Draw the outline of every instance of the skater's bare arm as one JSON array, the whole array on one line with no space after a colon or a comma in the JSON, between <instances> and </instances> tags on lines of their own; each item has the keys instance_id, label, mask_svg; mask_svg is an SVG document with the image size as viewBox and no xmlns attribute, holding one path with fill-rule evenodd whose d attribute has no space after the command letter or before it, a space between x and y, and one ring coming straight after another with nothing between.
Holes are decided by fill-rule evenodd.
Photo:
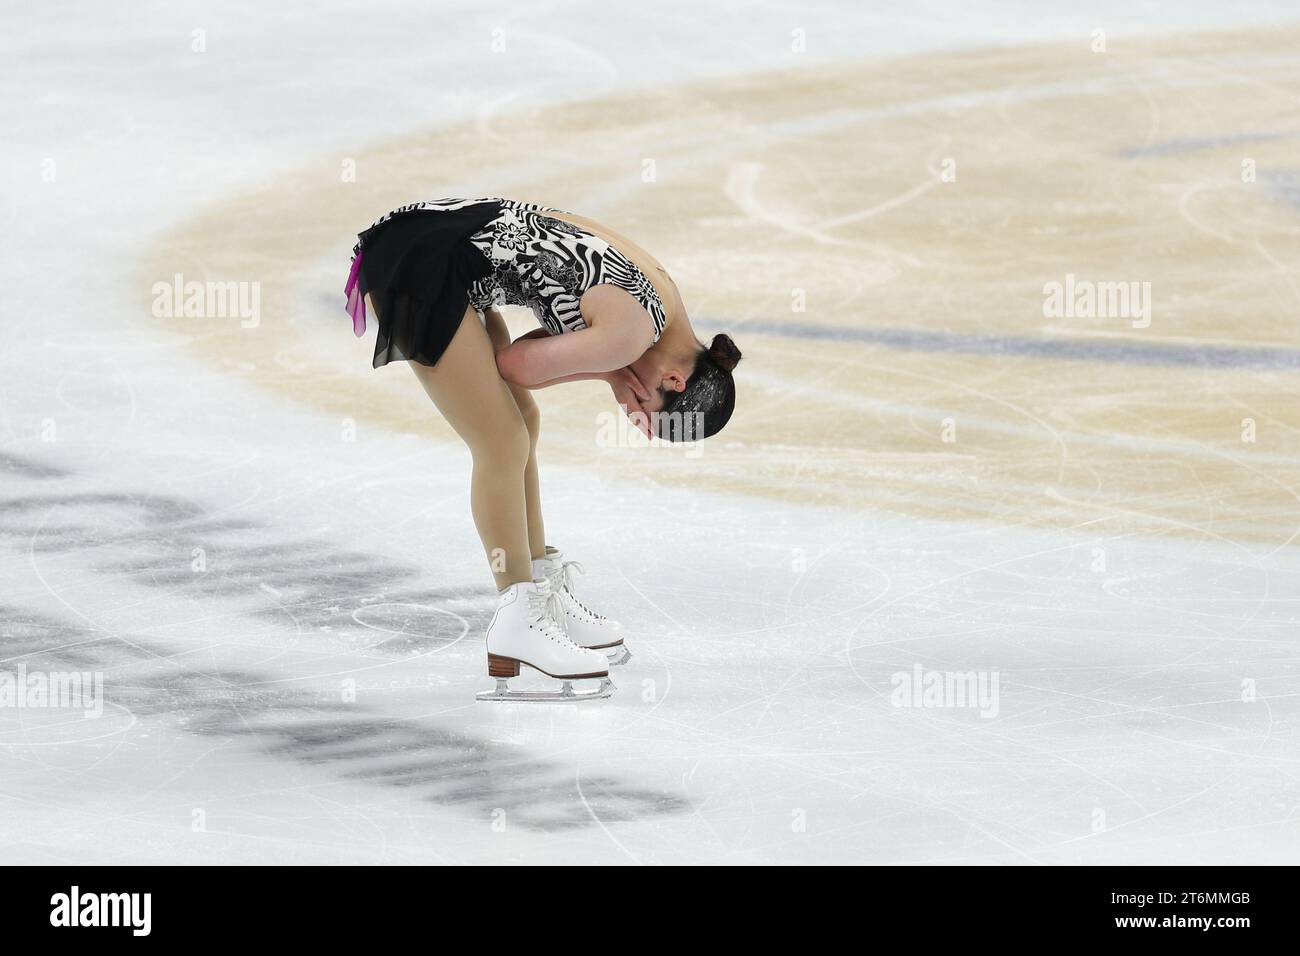
<instances>
[{"instance_id":1,"label":"skater's bare arm","mask_svg":"<svg viewBox=\"0 0 1300 956\"><path fill-rule=\"evenodd\" d=\"M581 372L560 377L536 384L530 388L539 389L567 382L590 380L610 381L610 377L619 373L615 372ZM527 339L544 339L550 337L551 333L543 328L537 328L525 333L513 341L517 342ZM495 309L487 309L488 321L498 323L503 336L506 328L504 320ZM497 344L497 338L494 334L494 343L497 353L513 344L507 336L502 344Z\"/></svg>"},{"instance_id":2,"label":"skater's bare arm","mask_svg":"<svg viewBox=\"0 0 1300 956\"><path fill-rule=\"evenodd\" d=\"M522 337L496 354L498 370L506 381L525 387L537 388L563 380L570 381L575 377L600 378L604 373L625 367L638 358L653 341L653 325L646 310L624 291L610 286L596 286L584 295L582 305L588 328L558 336Z\"/></svg>"},{"instance_id":3,"label":"skater's bare arm","mask_svg":"<svg viewBox=\"0 0 1300 956\"><path fill-rule=\"evenodd\" d=\"M601 378L609 371L628 365L645 347L640 347L634 354L614 338L593 327L576 332L536 339L525 338L517 340L496 355L498 369L503 378L510 383L530 388L541 388L564 381Z\"/></svg>"},{"instance_id":4,"label":"skater's bare arm","mask_svg":"<svg viewBox=\"0 0 1300 956\"><path fill-rule=\"evenodd\" d=\"M599 381L608 381L611 372L580 372L556 378L525 387L536 390L568 382L601 380Z\"/></svg>"}]
</instances>

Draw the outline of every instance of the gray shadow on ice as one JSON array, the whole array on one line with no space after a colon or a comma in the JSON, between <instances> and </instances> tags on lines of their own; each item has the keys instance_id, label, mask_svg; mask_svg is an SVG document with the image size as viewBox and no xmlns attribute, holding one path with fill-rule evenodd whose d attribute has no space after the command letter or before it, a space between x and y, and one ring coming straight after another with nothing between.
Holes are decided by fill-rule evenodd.
<instances>
[{"instance_id":1,"label":"gray shadow on ice","mask_svg":"<svg viewBox=\"0 0 1300 956\"><path fill-rule=\"evenodd\" d=\"M478 814L488 826L494 810L504 809L513 826L552 831L689 810L687 800L605 774L583 778L581 791L572 764L530 756L524 749L421 720L389 717L311 690L275 683L278 674L229 669L200 671L154 635L106 633L10 604L0 604L0 667L103 672L108 702L141 717L173 723L176 731L242 739L266 755L315 767L346 779L407 791L416 798ZM169 495L53 491L0 498L0 541L40 553L80 553L91 563L91 574L128 578L138 586L188 590L211 597L258 596L259 602L244 613L315 627L363 628L375 636L373 647L395 656L457 639L465 627L486 624L490 602L476 589L421 584L425 569L316 540L274 541L274 530L230 513L212 512L194 500ZM22 486L67 476L66 472L6 454L0 467ZM196 574L191 564L194 547L204 550L206 570ZM443 606L456 606L456 613L437 613Z\"/></svg>"},{"instance_id":2,"label":"gray shadow on ice","mask_svg":"<svg viewBox=\"0 0 1300 956\"><path fill-rule=\"evenodd\" d=\"M269 683L272 675L228 668L203 673L181 663L151 637L108 635L10 605L0 605L0 669L11 669L21 662L30 670L104 672L108 702L137 716L172 723L177 731L244 740L269 757L288 759L352 780L410 791L416 798L478 814L487 827L495 810L504 808L512 824L535 830L560 831L603 823L685 812L690 806L683 797L639 786L606 774L584 778L580 793L572 765L528 756L521 749L420 720L392 718L303 689L289 689Z\"/></svg>"},{"instance_id":3,"label":"gray shadow on ice","mask_svg":"<svg viewBox=\"0 0 1300 956\"><path fill-rule=\"evenodd\" d=\"M135 584L172 591L192 591L204 596L255 599L245 613L303 631L365 631L374 638L371 648L396 655L425 651L455 640L464 631L460 621L467 620L472 628L486 622L490 614L490 596L481 588L423 585L426 569L314 539L266 541L273 529L231 515L212 515L196 502L175 496L69 492L0 497L0 539L11 538L38 553L88 553L97 572L129 577ZM33 478L47 475L29 467L25 474ZM456 611L453 617L437 611L448 606ZM202 571L194 570L201 553Z\"/></svg>"}]
</instances>

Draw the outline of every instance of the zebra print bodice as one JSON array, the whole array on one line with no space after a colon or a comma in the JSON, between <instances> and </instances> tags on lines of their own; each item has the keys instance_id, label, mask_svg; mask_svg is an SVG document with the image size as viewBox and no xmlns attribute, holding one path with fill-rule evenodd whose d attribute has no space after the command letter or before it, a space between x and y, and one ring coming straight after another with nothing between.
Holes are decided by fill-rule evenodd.
<instances>
[{"instance_id":1,"label":"zebra print bodice","mask_svg":"<svg viewBox=\"0 0 1300 956\"><path fill-rule=\"evenodd\" d=\"M505 304L529 307L546 330L555 335L587 328L578 303L583 293L595 285L609 283L627 292L650 313L656 342L665 326L664 305L655 287L634 263L604 239L562 219L546 214L561 210L505 199L443 199L402 207L401 211L413 209L453 209L489 202L500 203L500 214L469 239L490 261L493 273L470 286L470 302L478 311Z\"/></svg>"}]
</instances>

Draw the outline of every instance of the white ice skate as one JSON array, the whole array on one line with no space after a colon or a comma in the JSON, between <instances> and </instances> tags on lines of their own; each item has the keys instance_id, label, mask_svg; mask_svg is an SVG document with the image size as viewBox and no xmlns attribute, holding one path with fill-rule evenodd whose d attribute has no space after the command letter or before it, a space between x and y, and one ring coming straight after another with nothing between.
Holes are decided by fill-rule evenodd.
<instances>
[{"instance_id":1,"label":"white ice skate","mask_svg":"<svg viewBox=\"0 0 1300 956\"><path fill-rule=\"evenodd\" d=\"M560 620L571 640L580 646L598 651L606 657L611 666L625 664L632 655L625 645L622 625L591 610L576 597L574 589L575 572L582 572L582 566L577 562L564 560L560 550L548 546L544 557L532 561L534 579L546 579L557 596L564 615Z\"/></svg>"},{"instance_id":2,"label":"white ice skate","mask_svg":"<svg viewBox=\"0 0 1300 956\"><path fill-rule=\"evenodd\" d=\"M501 593L496 611L487 632L488 673L497 680L495 690L478 693L477 700L567 701L603 698L611 695L615 688L608 676L608 663L602 653L581 647L570 640L556 619L562 614L558 598L545 579L512 585ZM562 682L560 690L515 691L508 688L507 679L519 675L521 663ZM578 693L573 687L573 681L599 679L599 687Z\"/></svg>"}]
</instances>

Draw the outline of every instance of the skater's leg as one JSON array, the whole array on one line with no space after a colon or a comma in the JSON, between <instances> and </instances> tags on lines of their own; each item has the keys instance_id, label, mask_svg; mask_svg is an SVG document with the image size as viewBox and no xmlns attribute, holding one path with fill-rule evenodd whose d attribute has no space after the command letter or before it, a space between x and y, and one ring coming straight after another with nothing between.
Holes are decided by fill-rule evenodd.
<instances>
[{"instance_id":1,"label":"skater's leg","mask_svg":"<svg viewBox=\"0 0 1300 956\"><path fill-rule=\"evenodd\" d=\"M540 410L527 389L511 385L511 389L530 437L530 451L524 474L524 481L530 555L535 559L545 555L546 539L541 504L539 475L536 451L540 432Z\"/></svg>"},{"instance_id":2,"label":"skater's leg","mask_svg":"<svg viewBox=\"0 0 1300 956\"><path fill-rule=\"evenodd\" d=\"M581 646L601 650L616 664L625 663L631 656L625 646L622 625L591 610L573 594L561 554L555 549L547 549L541 510L536 451L540 427L540 413L529 389L511 385L511 390L529 433L530 451L525 474L525 494L527 505L532 572L536 578L545 578L559 597L568 636ZM494 347L498 352L511 343L509 332L501 315L490 308L486 313L486 327Z\"/></svg>"},{"instance_id":3,"label":"skater's leg","mask_svg":"<svg viewBox=\"0 0 1300 956\"><path fill-rule=\"evenodd\" d=\"M529 457L524 473L524 480L530 550L532 559L541 559L545 554L545 531L541 505L539 475L536 454L541 425L540 410L529 389L510 383L509 387L529 434ZM487 330L495 350L500 351L511 343L509 332L502 316L494 309L486 309Z\"/></svg>"},{"instance_id":4,"label":"skater's leg","mask_svg":"<svg viewBox=\"0 0 1300 956\"><path fill-rule=\"evenodd\" d=\"M532 580L525 484L525 471L530 455L531 443L528 429L511 390L498 373L492 344L474 308L468 308L456 333L435 367L409 363L425 390L443 416L469 447L473 460L471 507L474 519L499 591L513 584Z\"/></svg>"}]
</instances>

